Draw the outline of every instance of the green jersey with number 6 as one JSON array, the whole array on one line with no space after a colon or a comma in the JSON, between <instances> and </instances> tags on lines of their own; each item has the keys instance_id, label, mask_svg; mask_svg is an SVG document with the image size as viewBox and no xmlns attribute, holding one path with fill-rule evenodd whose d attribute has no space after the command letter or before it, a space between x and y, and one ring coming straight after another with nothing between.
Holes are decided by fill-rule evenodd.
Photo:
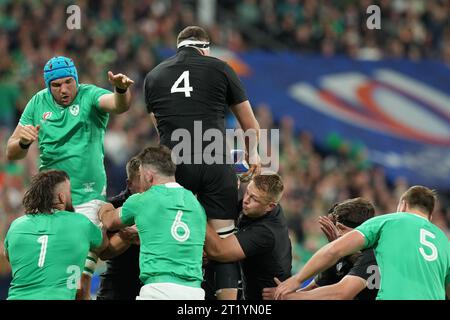
<instances>
[{"instance_id":1,"label":"green jersey with number 6","mask_svg":"<svg viewBox=\"0 0 450 320\"><path fill-rule=\"evenodd\" d=\"M102 242L102 234L99 228L83 215L65 211L56 211L52 214L31 214L23 216L15 220L8 231L5 240L5 247L12 269L12 280L8 295L8 300L71 300L75 299L77 287L84 265L89 250L99 247Z\"/></svg>"},{"instance_id":2,"label":"green jersey with number 6","mask_svg":"<svg viewBox=\"0 0 450 320\"><path fill-rule=\"evenodd\" d=\"M77 96L70 106L64 107L57 104L48 89L44 89L34 95L27 105L18 124L23 126L27 125L40 126L38 141L39 145L41 162L40 171L50 169L57 169L65 171L69 176L71 180L73 204L78 205L94 199L104 200L106 195L106 175L103 162L104 158L103 140L109 117L109 114L99 108L99 99L102 95L111 93L110 91L88 84L79 84Z\"/></svg>"},{"instance_id":3,"label":"green jersey with number 6","mask_svg":"<svg viewBox=\"0 0 450 320\"><path fill-rule=\"evenodd\" d=\"M364 235L366 248L373 246L381 277L381 282L377 298L381 300L430 300L445 299L445 287L450 281L450 245L447 236L436 226L425 218L415 214L407 213L393 213L376 217L366 221L356 229Z\"/></svg>"},{"instance_id":4,"label":"green jersey with number 6","mask_svg":"<svg viewBox=\"0 0 450 320\"><path fill-rule=\"evenodd\" d=\"M121 220L123 224L128 225L136 224L140 239L140 279L145 284L166 282L179 284L194 287L200 287L202 279L202 257L206 231L206 215L203 208L191 191L185 189L176 183L168 183L163 185L155 185L144 193L132 195L124 204L121 210Z\"/></svg>"}]
</instances>

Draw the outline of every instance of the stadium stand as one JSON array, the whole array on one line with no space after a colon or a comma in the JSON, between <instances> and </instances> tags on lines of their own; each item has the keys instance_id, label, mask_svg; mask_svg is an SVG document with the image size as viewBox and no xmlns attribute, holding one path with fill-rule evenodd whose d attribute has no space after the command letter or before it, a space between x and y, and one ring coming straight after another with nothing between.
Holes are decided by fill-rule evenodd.
<instances>
[{"instance_id":1,"label":"stadium stand","mask_svg":"<svg viewBox=\"0 0 450 320\"><path fill-rule=\"evenodd\" d=\"M4 154L7 140L15 126L26 103L33 93L45 86L42 77L42 67L49 57L60 54L73 57L82 76L80 82L94 83L109 89L106 74L107 70L120 70L135 80L133 90L134 102L129 112L111 118L105 139L105 159L108 177L108 195L117 194L124 186L126 161L144 146L156 142L156 135L148 119L142 98L142 86L146 73L162 60L162 49L173 48L177 34L183 27L199 23L198 1L117 1L113 0L93 1L76 1L82 12L82 29L67 32L65 11L69 1L1 0L0 6L0 252L3 252L3 240L10 223L24 213L20 201L31 176L37 172L38 152L34 144L26 160L8 163ZM288 50L300 55L311 54L327 57L343 55L356 59L363 57L372 59L393 58L405 58L409 60L434 59L450 67L450 1L432 0L355 1L275 0L217 1L212 22L207 28L214 45L237 53L260 49L275 51ZM362 148L355 153L351 142L339 141L334 148L321 148L315 142L315 137L308 132L295 130L293 118L288 115L275 121L270 107L262 103L253 106L261 128L280 128L281 149L280 174L284 178L285 194L282 203L292 231L293 249L293 270L298 270L326 240L316 222L318 216L324 214L333 203L360 196L373 201L378 213L395 212L398 197L410 186L405 179L388 180L382 168L372 164ZM450 226L450 196L447 190L440 190L440 201L433 216L433 222L448 234ZM383 13L383 28L378 33L365 27L366 7L373 2L379 5ZM0 300L6 297L10 268L4 257L0 254Z\"/></svg>"}]
</instances>

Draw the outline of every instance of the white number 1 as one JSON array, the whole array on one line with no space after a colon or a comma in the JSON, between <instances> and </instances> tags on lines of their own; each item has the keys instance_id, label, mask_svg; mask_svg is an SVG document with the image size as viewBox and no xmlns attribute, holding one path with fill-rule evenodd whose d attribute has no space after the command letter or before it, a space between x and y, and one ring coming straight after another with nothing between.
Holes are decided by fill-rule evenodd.
<instances>
[{"instance_id":1,"label":"white number 1","mask_svg":"<svg viewBox=\"0 0 450 320\"><path fill-rule=\"evenodd\" d=\"M42 268L44 264L45 260L46 253L48 240L48 235L44 235L40 237L37 240L38 243L41 243L41 247L38 264L38 267Z\"/></svg>"},{"instance_id":2,"label":"white number 1","mask_svg":"<svg viewBox=\"0 0 450 320\"><path fill-rule=\"evenodd\" d=\"M427 236L433 239L437 238L434 234L424 229L420 229L420 243L432 250L431 251L431 255L426 254L424 249L421 246L419 249L420 252L426 261L433 261L437 259L438 255L438 252L436 246L432 243L426 240Z\"/></svg>"},{"instance_id":3,"label":"white number 1","mask_svg":"<svg viewBox=\"0 0 450 320\"><path fill-rule=\"evenodd\" d=\"M171 88L171 93L179 92L183 92L185 95L185 97L191 97L191 96L190 92L193 91L193 87L190 87L189 78L189 71L184 71L181 75L175 82ZM184 86L183 87L179 87L179 86L182 81L184 82Z\"/></svg>"}]
</instances>

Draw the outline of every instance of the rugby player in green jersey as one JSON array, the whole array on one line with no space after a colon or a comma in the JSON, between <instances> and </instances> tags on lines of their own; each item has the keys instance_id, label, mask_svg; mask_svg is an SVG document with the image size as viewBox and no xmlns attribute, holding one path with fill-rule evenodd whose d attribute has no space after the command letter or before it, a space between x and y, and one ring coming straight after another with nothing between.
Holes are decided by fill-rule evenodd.
<instances>
[{"instance_id":1,"label":"rugby player in green jersey","mask_svg":"<svg viewBox=\"0 0 450 320\"><path fill-rule=\"evenodd\" d=\"M342 257L366 248L373 248L379 267L381 282L377 300L443 300L450 290L450 244L446 234L430 221L436 199L434 191L422 186L412 186L401 196L396 213L381 215L368 220L354 230L320 249L308 262L301 271L289 279L279 284L275 293L275 298L281 298L287 293L295 291L303 281L331 266Z\"/></svg>"},{"instance_id":2,"label":"rugby player in green jersey","mask_svg":"<svg viewBox=\"0 0 450 320\"><path fill-rule=\"evenodd\" d=\"M144 284L137 299L146 299L157 300L161 299L182 300L203 300L205 293L201 287L202 277L202 260L206 229L206 215L203 208L193 193L175 182L175 175L176 165L172 162L170 150L164 146L146 148L139 154L141 186L143 193L131 195L120 208L115 209L111 204L104 205L99 212L99 217L105 227L111 231L136 224L140 240L140 279Z\"/></svg>"},{"instance_id":3,"label":"rugby player in green jersey","mask_svg":"<svg viewBox=\"0 0 450 320\"><path fill-rule=\"evenodd\" d=\"M102 234L101 230L84 216L79 214L75 214L71 199L70 184L69 178L64 171L56 170L50 170L40 173L33 177L29 188L25 194L23 201L26 214L12 222L5 239L5 254L11 264L13 276L8 295L8 300L62 300L74 300L86 257L89 250L99 253L107 246L107 237Z\"/></svg>"},{"instance_id":4,"label":"rugby player in green jersey","mask_svg":"<svg viewBox=\"0 0 450 320\"><path fill-rule=\"evenodd\" d=\"M44 79L47 88L36 93L27 104L18 124L8 142L6 151L8 160L17 160L25 157L31 144L37 140L40 153L40 171L51 169L63 170L70 176L74 207L76 212L84 214L94 223L98 225L97 211L104 203L106 192L106 174L104 166L104 151L103 146L104 136L110 113L120 114L128 110L130 105L131 95L128 88L134 82L125 75L108 72L109 82L116 88L114 93L91 84L79 84L77 70L72 60L66 57L58 56L49 60L44 67ZM89 254L83 274L80 298L89 299L90 281L97 259L96 254Z\"/></svg>"}]
</instances>

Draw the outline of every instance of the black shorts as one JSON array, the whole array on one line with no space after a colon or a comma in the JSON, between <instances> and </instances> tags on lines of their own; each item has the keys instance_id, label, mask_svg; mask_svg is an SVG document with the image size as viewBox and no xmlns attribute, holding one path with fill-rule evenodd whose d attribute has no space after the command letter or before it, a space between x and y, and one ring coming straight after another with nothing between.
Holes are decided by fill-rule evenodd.
<instances>
[{"instance_id":1,"label":"black shorts","mask_svg":"<svg viewBox=\"0 0 450 320\"><path fill-rule=\"evenodd\" d=\"M232 166L225 164L181 164L177 166L175 177L178 183L195 194L205 210L208 219L235 220L238 216L238 198L237 177Z\"/></svg>"},{"instance_id":2,"label":"black shorts","mask_svg":"<svg viewBox=\"0 0 450 320\"><path fill-rule=\"evenodd\" d=\"M238 289L238 301L242 295L241 280L241 274L240 267L238 262L225 263L221 263L214 261L209 261L207 265L204 268L204 280L202 283L202 287L205 292L205 300L217 300L216 292L221 289L227 289L234 288Z\"/></svg>"}]
</instances>

